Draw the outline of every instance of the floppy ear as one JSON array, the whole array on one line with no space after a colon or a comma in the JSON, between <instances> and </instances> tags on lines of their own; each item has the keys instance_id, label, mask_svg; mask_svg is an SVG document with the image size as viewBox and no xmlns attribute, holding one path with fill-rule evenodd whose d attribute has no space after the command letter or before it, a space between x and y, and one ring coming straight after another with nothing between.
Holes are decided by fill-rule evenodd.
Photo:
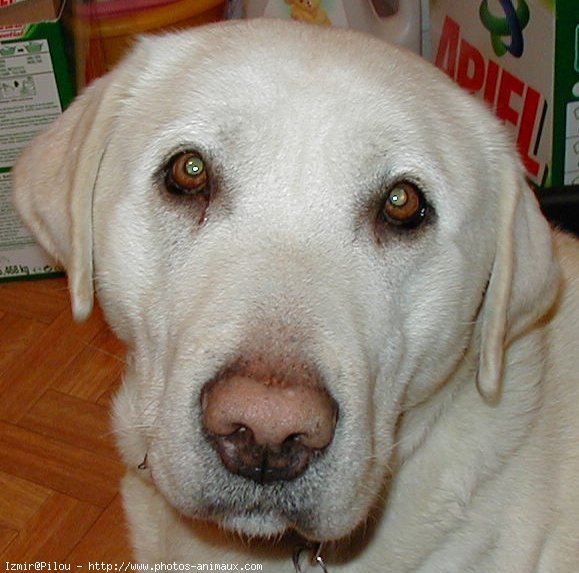
<instances>
[{"instance_id":1,"label":"floppy ear","mask_svg":"<svg viewBox=\"0 0 579 573\"><path fill-rule=\"evenodd\" d=\"M559 269L553 251L551 228L541 213L536 200L515 160L513 166L504 167L497 201L499 215L495 256L491 275L481 313L482 331L477 388L482 397L492 403L500 395L505 348L511 340L544 315L553 304L558 291L559 279Z\"/></svg>"},{"instance_id":2,"label":"floppy ear","mask_svg":"<svg viewBox=\"0 0 579 573\"><path fill-rule=\"evenodd\" d=\"M94 82L46 131L33 140L26 148L18 160L12 172L13 190L13 201L22 219L46 251L64 265L67 270L74 316L76 320L85 320L93 308L92 206L93 192L98 178L100 162L103 156L121 96L115 84L115 72Z\"/></svg>"}]
</instances>

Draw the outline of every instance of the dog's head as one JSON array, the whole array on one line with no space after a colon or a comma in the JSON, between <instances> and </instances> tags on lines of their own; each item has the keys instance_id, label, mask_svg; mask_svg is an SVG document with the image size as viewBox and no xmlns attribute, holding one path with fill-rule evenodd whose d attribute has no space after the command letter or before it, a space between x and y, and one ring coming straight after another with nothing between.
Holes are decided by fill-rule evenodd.
<instances>
[{"instance_id":1,"label":"dog's head","mask_svg":"<svg viewBox=\"0 0 579 573\"><path fill-rule=\"evenodd\" d=\"M292 528L313 539L337 539L365 520L385 482L398 465L396 442L401 413L441 392L458 370L470 369L487 401L499 396L504 344L550 306L557 274L552 262L550 232L525 184L515 152L490 114L425 62L398 49L356 33L277 22L258 21L214 26L142 41L119 67L89 88L54 125L27 148L14 170L15 203L43 246L67 266L74 312L81 319L91 311L94 284L111 326L129 345L131 356L126 382L117 402L117 420L126 460L136 466L146 454L153 481L173 506L186 515L211 519L250 535L273 535Z\"/></svg>"}]
</instances>

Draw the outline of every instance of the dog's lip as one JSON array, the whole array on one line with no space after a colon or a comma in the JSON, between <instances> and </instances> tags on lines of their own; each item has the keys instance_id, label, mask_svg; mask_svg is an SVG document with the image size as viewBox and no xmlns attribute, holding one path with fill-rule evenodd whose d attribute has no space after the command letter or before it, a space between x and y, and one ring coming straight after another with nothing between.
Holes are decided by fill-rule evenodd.
<instances>
[{"instance_id":1,"label":"dog's lip","mask_svg":"<svg viewBox=\"0 0 579 573\"><path fill-rule=\"evenodd\" d=\"M222 491L206 494L205 498L200 505L189 509L182 508L178 502L172 503L162 483L157 483L154 470L147 459L146 465L142 468L150 471L149 475L159 491L164 491L170 503L184 516L193 519L210 520L224 527L249 536L256 536L259 528L259 536L277 536L293 529L302 535L311 529L309 525L311 511L308 507L305 499L302 507L291 511L284 505L283 500L276 504L272 497L275 490L279 489L281 483L277 482L269 484L256 484L240 477L252 488L257 487L261 492L258 499L251 503L244 506L235 501L247 494L241 491L236 495L224 495Z\"/></svg>"},{"instance_id":2,"label":"dog's lip","mask_svg":"<svg viewBox=\"0 0 579 573\"><path fill-rule=\"evenodd\" d=\"M197 509L190 517L195 518L207 519L216 523L223 527L251 537L264 537L279 536L288 532L293 531L306 538L311 538L315 528L312 518L314 511L309 502L304 499L301 507L289 508L290 502L284 505L283 500L276 504L271 498L276 484L257 486L263 491L263 495L252 503L244 505L235 502L235 496L218 496L213 499L206 499L204 506Z\"/></svg>"}]
</instances>

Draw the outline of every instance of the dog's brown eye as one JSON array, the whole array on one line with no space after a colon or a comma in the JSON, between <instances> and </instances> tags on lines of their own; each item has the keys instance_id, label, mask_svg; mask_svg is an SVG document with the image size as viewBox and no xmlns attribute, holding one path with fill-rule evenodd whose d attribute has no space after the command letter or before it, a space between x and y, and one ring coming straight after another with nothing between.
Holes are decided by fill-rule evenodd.
<instances>
[{"instance_id":1,"label":"dog's brown eye","mask_svg":"<svg viewBox=\"0 0 579 573\"><path fill-rule=\"evenodd\" d=\"M203 193L206 189L208 185L208 176L207 167L201 155L196 152L188 151L174 156L169 163L165 179L165 184L168 191L175 194L188 195Z\"/></svg>"},{"instance_id":2,"label":"dog's brown eye","mask_svg":"<svg viewBox=\"0 0 579 573\"><path fill-rule=\"evenodd\" d=\"M427 213L427 203L422 193L414 184L407 182L400 182L391 187L387 194L386 199L382 207L381 214L387 222L396 226L413 227L419 224L425 217Z\"/></svg>"}]
</instances>

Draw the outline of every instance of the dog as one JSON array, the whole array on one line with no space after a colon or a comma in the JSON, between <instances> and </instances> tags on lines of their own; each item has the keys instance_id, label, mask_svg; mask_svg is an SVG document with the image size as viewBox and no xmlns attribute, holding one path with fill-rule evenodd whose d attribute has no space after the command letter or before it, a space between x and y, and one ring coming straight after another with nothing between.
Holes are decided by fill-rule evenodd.
<instances>
[{"instance_id":1,"label":"dog","mask_svg":"<svg viewBox=\"0 0 579 573\"><path fill-rule=\"evenodd\" d=\"M539 209L509 136L486 108L417 56L356 32L278 21L257 20L224 23L142 40L118 67L91 85L54 124L26 148L13 171L14 204L41 244L67 268L74 316L81 321L90 314L95 290L110 324L130 350L124 383L114 403L114 425L127 472L121 487L136 558L143 563L228 563L282 573L305 570L473 573L576 573L579 569L579 250L575 238L550 228Z\"/></svg>"}]
</instances>

